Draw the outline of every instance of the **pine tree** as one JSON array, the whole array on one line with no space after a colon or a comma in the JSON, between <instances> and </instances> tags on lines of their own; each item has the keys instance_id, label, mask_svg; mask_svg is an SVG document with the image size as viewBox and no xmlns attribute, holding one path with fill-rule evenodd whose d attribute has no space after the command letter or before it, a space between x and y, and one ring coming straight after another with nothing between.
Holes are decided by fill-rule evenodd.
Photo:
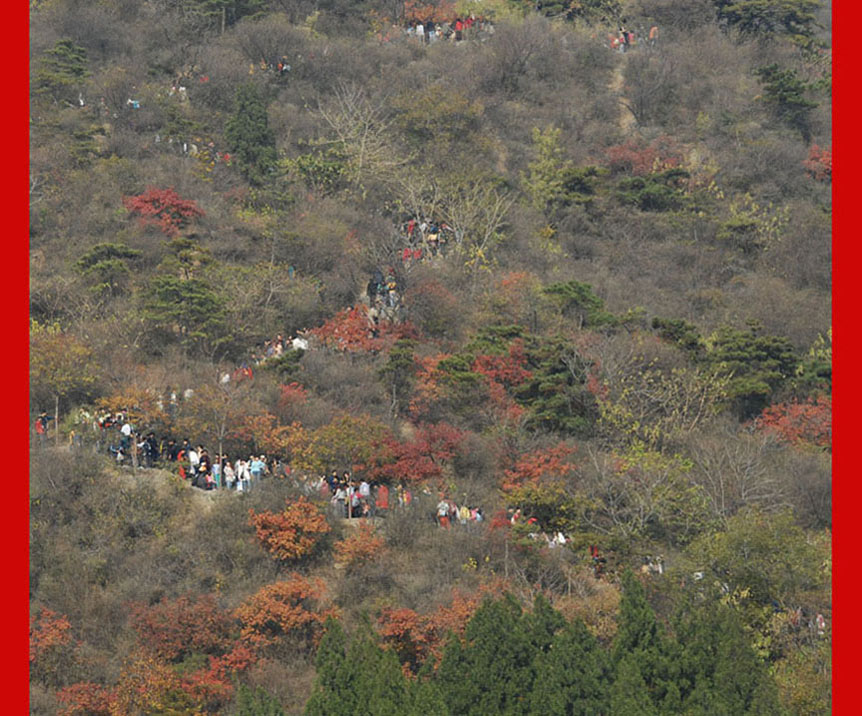
<instances>
[{"instance_id":1,"label":"pine tree","mask_svg":"<svg viewBox=\"0 0 862 716\"><path fill-rule=\"evenodd\" d=\"M640 716L659 716L661 712L657 708L654 703L645 680L641 672L640 665L643 658L643 652L632 652L623 657L617 667L616 678L610 693L610 714L636 714Z\"/></svg>"},{"instance_id":2,"label":"pine tree","mask_svg":"<svg viewBox=\"0 0 862 716\"><path fill-rule=\"evenodd\" d=\"M350 711L338 708L342 702L338 697L342 682L345 680L347 639L339 621L329 617L324 626L324 634L320 641L315 659L316 676L311 697L306 704L305 716L333 716L348 715Z\"/></svg>"},{"instance_id":3,"label":"pine tree","mask_svg":"<svg viewBox=\"0 0 862 716\"><path fill-rule=\"evenodd\" d=\"M710 715L729 714L778 713L777 691L774 681L751 647L740 620L736 613L722 604L709 604L688 613L678 619L676 630L681 647L680 661L683 672L682 682L692 685L684 699L685 713Z\"/></svg>"},{"instance_id":4,"label":"pine tree","mask_svg":"<svg viewBox=\"0 0 862 716\"><path fill-rule=\"evenodd\" d=\"M597 716L608 713L608 692L610 684L610 671L607 655L579 618L567 625L555 635L546 652L537 655L534 667L536 676L531 696L531 716Z\"/></svg>"},{"instance_id":5,"label":"pine tree","mask_svg":"<svg viewBox=\"0 0 862 716\"><path fill-rule=\"evenodd\" d=\"M71 104L77 99L77 93L83 86L83 82L89 74L87 67L87 55L86 50L69 39L62 39L57 42L40 60L34 79L37 91L49 95L55 102L64 101Z\"/></svg>"},{"instance_id":6,"label":"pine tree","mask_svg":"<svg viewBox=\"0 0 862 716\"><path fill-rule=\"evenodd\" d=\"M653 611L646 599L644 588L629 569L622 576L623 592L620 607L619 628L612 648L611 657L616 669L616 681L623 684L615 687L616 698L631 698L631 689L640 677L644 682L648 693L658 713L673 713L681 700L677 683L679 667L675 646L661 631ZM612 712L617 713L612 704Z\"/></svg>"},{"instance_id":7,"label":"pine tree","mask_svg":"<svg viewBox=\"0 0 862 716\"><path fill-rule=\"evenodd\" d=\"M261 688L253 689L241 684L237 692L235 716L284 716L284 712L277 699L269 694Z\"/></svg>"},{"instance_id":8,"label":"pine tree","mask_svg":"<svg viewBox=\"0 0 862 716\"><path fill-rule=\"evenodd\" d=\"M268 174L276 164L277 156L274 133L269 129L266 106L256 86L251 84L246 84L238 88L235 101L236 106L234 114L226 123L225 136L231 149L235 152L239 163L250 182L254 184L262 184Z\"/></svg>"},{"instance_id":9,"label":"pine tree","mask_svg":"<svg viewBox=\"0 0 862 716\"><path fill-rule=\"evenodd\" d=\"M305 716L347 716L360 713L372 716L399 716L405 713L405 706L409 697L407 685L396 656L393 652L381 649L371 628L366 621L347 647L347 640L339 623L329 619L325 627L326 631L320 643L315 663L317 674L312 695L306 705Z\"/></svg>"},{"instance_id":10,"label":"pine tree","mask_svg":"<svg viewBox=\"0 0 862 716\"><path fill-rule=\"evenodd\" d=\"M445 651L438 673L439 684L453 713L466 716L492 716L496 714L527 714L529 709L529 699L533 678L532 662L536 652L530 641L530 636L525 626L520 606L507 594L502 600L484 602L467 625L463 645L454 638Z\"/></svg>"}]
</instances>

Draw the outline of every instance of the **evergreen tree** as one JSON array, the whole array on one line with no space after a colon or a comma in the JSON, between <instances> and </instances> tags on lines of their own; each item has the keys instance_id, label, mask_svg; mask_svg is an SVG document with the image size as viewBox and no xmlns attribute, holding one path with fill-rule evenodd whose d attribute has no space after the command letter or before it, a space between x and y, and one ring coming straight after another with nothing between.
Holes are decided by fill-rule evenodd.
<instances>
[{"instance_id":1,"label":"evergreen tree","mask_svg":"<svg viewBox=\"0 0 862 716\"><path fill-rule=\"evenodd\" d=\"M811 111L818 106L817 102L807 99L803 94L812 88L800 78L794 68L781 69L777 63L755 70L763 85L763 98L773 110L778 118L789 126L799 131L806 142L811 140L810 119Z\"/></svg>"},{"instance_id":2,"label":"evergreen tree","mask_svg":"<svg viewBox=\"0 0 862 716\"><path fill-rule=\"evenodd\" d=\"M446 650L438 672L439 685L453 713L465 716L493 716L497 714L527 714L529 709L529 699L533 678L532 662L535 654L519 605L509 594L502 599L495 601L486 600L467 625L463 645L456 639L452 640Z\"/></svg>"},{"instance_id":3,"label":"evergreen tree","mask_svg":"<svg viewBox=\"0 0 862 716\"><path fill-rule=\"evenodd\" d=\"M347 716L353 712L341 707L340 691L346 678L346 654L347 640L340 623L330 616L324 626L324 634L320 641L315 659L316 676L312 694L306 704L305 716Z\"/></svg>"},{"instance_id":4,"label":"evergreen tree","mask_svg":"<svg viewBox=\"0 0 862 716\"><path fill-rule=\"evenodd\" d=\"M98 295L115 295L121 292L122 288L130 273L126 260L137 258L141 255L141 251L133 249L122 243L100 243L93 247L75 262L75 269L91 284L91 290Z\"/></svg>"},{"instance_id":5,"label":"evergreen tree","mask_svg":"<svg viewBox=\"0 0 862 716\"><path fill-rule=\"evenodd\" d=\"M405 713L405 705L408 700L408 689L397 658L393 652L381 649L369 624L365 622L351 641L345 654L346 639L339 624L330 619L327 623L325 635L321 640L315 663L317 675L312 695L306 705L305 716L346 716L360 713L372 716L399 716Z\"/></svg>"},{"instance_id":6,"label":"evergreen tree","mask_svg":"<svg viewBox=\"0 0 862 716\"><path fill-rule=\"evenodd\" d=\"M607 655L579 618L567 625L555 635L546 652L537 655L534 667L536 676L531 696L531 716L598 716L608 713L608 692L610 684L609 665Z\"/></svg>"},{"instance_id":7,"label":"evergreen tree","mask_svg":"<svg viewBox=\"0 0 862 716\"><path fill-rule=\"evenodd\" d=\"M774 713L778 711L777 691L773 680L751 647L739 617L730 608L720 604L709 604L687 614L678 621L676 630L681 647L680 661L683 672L682 679L689 687L684 699L685 713L710 715L762 713Z\"/></svg>"},{"instance_id":8,"label":"evergreen tree","mask_svg":"<svg viewBox=\"0 0 862 716\"><path fill-rule=\"evenodd\" d=\"M640 678L645 684L645 689L658 713L674 713L679 706L680 696L677 680L679 671L674 645L661 631L653 611L646 599L644 588L629 569L622 576L623 593L620 605L619 628L612 648L611 657L616 670L616 682L610 710L615 713L624 713L614 708L613 699L634 699L631 689L638 684ZM626 713L638 713L633 710Z\"/></svg>"},{"instance_id":9,"label":"evergreen tree","mask_svg":"<svg viewBox=\"0 0 862 716\"><path fill-rule=\"evenodd\" d=\"M815 13L821 6L820 0L714 0L718 10L718 16L745 34L766 36L779 35L790 36L794 41L804 44L810 44L818 24Z\"/></svg>"},{"instance_id":10,"label":"evergreen tree","mask_svg":"<svg viewBox=\"0 0 862 716\"><path fill-rule=\"evenodd\" d=\"M633 652L628 654L618 663L616 671L616 678L610 693L610 714L636 714L640 716L660 716L661 713L652 700L647 684L641 672L640 665L644 657L643 652Z\"/></svg>"},{"instance_id":11,"label":"evergreen tree","mask_svg":"<svg viewBox=\"0 0 862 716\"><path fill-rule=\"evenodd\" d=\"M723 375L732 376L727 391L741 420L749 419L760 413L770 401L770 397L794 375L798 362L791 342L786 337L760 335L758 324L752 324L747 331L724 327L718 330L709 340L710 347L704 361Z\"/></svg>"},{"instance_id":12,"label":"evergreen tree","mask_svg":"<svg viewBox=\"0 0 862 716\"><path fill-rule=\"evenodd\" d=\"M527 351L527 368L533 375L514 390L516 400L529 409L528 427L581 435L587 435L594 425L597 415L595 398L586 388L590 364L570 342L562 337L544 341L535 348Z\"/></svg>"},{"instance_id":13,"label":"evergreen tree","mask_svg":"<svg viewBox=\"0 0 862 716\"><path fill-rule=\"evenodd\" d=\"M190 349L213 349L225 340L227 331L224 322L225 308L224 299L213 291L207 283L200 279L183 280L173 276L160 275L153 278L143 297L143 318L152 324L154 332L161 333L174 328L179 332L181 344Z\"/></svg>"},{"instance_id":14,"label":"evergreen tree","mask_svg":"<svg viewBox=\"0 0 862 716\"><path fill-rule=\"evenodd\" d=\"M237 694L235 712L235 716L284 716L284 712L277 699L269 694L264 690L260 688L252 689L244 685L240 685Z\"/></svg>"},{"instance_id":15,"label":"evergreen tree","mask_svg":"<svg viewBox=\"0 0 862 716\"><path fill-rule=\"evenodd\" d=\"M238 88L235 101L236 105L235 111L225 126L225 136L231 149L235 152L239 163L250 182L254 184L262 184L266 176L276 165L277 155L274 135L269 127L266 106L256 86L252 84L245 84Z\"/></svg>"},{"instance_id":16,"label":"evergreen tree","mask_svg":"<svg viewBox=\"0 0 862 716\"><path fill-rule=\"evenodd\" d=\"M567 625L564 617L556 610L552 606L542 594L538 593L535 598L532 612L524 615L524 624L528 638L533 648L538 652L547 652L550 647L556 633Z\"/></svg>"},{"instance_id":17,"label":"evergreen tree","mask_svg":"<svg viewBox=\"0 0 862 716\"><path fill-rule=\"evenodd\" d=\"M34 78L37 91L48 95L55 101L76 102L78 93L83 86L83 82L89 74L87 67L87 55L86 50L69 39L62 39L57 42L54 47L47 51L40 61Z\"/></svg>"}]
</instances>

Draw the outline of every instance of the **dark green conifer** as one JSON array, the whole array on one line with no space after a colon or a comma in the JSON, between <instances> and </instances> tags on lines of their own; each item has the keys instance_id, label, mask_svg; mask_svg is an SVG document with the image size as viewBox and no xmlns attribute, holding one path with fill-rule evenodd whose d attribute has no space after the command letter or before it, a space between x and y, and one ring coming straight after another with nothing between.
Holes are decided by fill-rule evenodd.
<instances>
[{"instance_id":1,"label":"dark green conifer","mask_svg":"<svg viewBox=\"0 0 862 716\"><path fill-rule=\"evenodd\" d=\"M277 156L274 134L269 127L266 106L256 86L251 84L246 84L238 88L235 101L235 112L226 123L225 136L231 149L235 154L242 169L251 183L262 184L270 171L275 167Z\"/></svg>"}]
</instances>

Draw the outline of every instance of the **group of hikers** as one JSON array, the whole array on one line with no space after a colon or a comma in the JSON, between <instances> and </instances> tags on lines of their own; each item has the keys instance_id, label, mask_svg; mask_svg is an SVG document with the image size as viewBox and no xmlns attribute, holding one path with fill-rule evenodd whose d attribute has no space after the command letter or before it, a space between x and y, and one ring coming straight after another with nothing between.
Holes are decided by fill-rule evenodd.
<instances>
[{"instance_id":1,"label":"group of hikers","mask_svg":"<svg viewBox=\"0 0 862 716\"><path fill-rule=\"evenodd\" d=\"M484 521L484 517L482 508L473 506L472 508L466 504L466 494L464 497L465 502L459 507L456 502L443 493L440 498L435 510L435 521L439 527L446 529L450 529L452 525L458 524L462 526L465 526L471 523L480 523Z\"/></svg>"},{"instance_id":2,"label":"group of hikers","mask_svg":"<svg viewBox=\"0 0 862 716\"><path fill-rule=\"evenodd\" d=\"M413 39L426 44L433 44L440 41L460 42L464 40L475 39L484 39L488 36L493 35L495 31L493 24L482 16L478 17L473 13L463 18L459 16L447 21L436 22L430 18L409 20L400 32L409 39Z\"/></svg>"},{"instance_id":3,"label":"group of hikers","mask_svg":"<svg viewBox=\"0 0 862 716\"><path fill-rule=\"evenodd\" d=\"M636 33L632 30L620 25L617 33L608 33L608 40L610 48L619 52L624 53L636 46L638 39ZM658 41L659 31L657 25L652 25L649 30L648 35L648 45L653 48Z\"/></svg>"},{"instance_id":4,"label":"group of hikers","mask_svg":"<svg viewBox=\"0 0 862 716\"><path fill-rule=\"evenodd\" d=\"M310 485L310 492L316 492L323 498L329 500L334 514L345 519L364 518L372 518L385 515L390 509L390 487L384 483L373 481L369 482L364 478L358 479L345 470L339 478L338 470L334 469L329 473ZM396 504L400 507L410 507L412 503L412 493L401 482L396 489L396 500L391 504Z\"/></svg>"},{"instance_id":5,"label":"group of hikers","mask_svg":"<svg viewBox=\"0 0 862 716\"><path fill-rule=\"evenodd\" d=\"M366 295L369 306L373 309L378 309L386 307L391 308L397 308L401 302L398 283L394 268L389 267L385 277L379 268L374 271L366 287ZM380 317L376 314L371 317L375 324L374 316Z\"/></svg>"},{"instance_id":6,"label":"group of hikers","mask_svg":"<svg viewBox=\"0 0 862 716\"><path fill-rule=\"evenodd\" d=\"M308 350L310 345L308 336L302 331L298 331L296 336L289 336L285 339L283 334L279 334L274 338L265 340L258 352L257 348L251 352L249 360L241 363L239 370L245 371L252 365L256 366L261 364L270 359L277 359L284 355L285 351L296 350Z\"/></svg>"},{"instance_id":7,"label":"group of hikers","mask_svg":"<svg viewBox=\"0 0 862 716\"><path fill-rule=\"evenodd\" d=\"M432 219L411 218L400 226L407 244L402 252L402 262L418 261L445 254L446 249L452 240L457 238L455 230L446 222Z\"/></svg>"}]
</instances>

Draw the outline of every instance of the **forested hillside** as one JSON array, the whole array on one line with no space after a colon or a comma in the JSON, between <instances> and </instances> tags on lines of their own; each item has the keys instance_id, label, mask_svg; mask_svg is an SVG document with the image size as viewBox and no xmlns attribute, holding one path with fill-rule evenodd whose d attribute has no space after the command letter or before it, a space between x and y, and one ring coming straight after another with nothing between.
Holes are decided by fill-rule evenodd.
<instances>
[{"instance_id":1,"label":"forested hillside","mask_svg":"<svg viewBox=\"0 0 862 716\"><path fill-rule=\"evenodd\" d=\"M89 715L472 714L831 714L831 4L826 0L359 0L30 0L31 714Z\"/></svg>"}]
</instances>

